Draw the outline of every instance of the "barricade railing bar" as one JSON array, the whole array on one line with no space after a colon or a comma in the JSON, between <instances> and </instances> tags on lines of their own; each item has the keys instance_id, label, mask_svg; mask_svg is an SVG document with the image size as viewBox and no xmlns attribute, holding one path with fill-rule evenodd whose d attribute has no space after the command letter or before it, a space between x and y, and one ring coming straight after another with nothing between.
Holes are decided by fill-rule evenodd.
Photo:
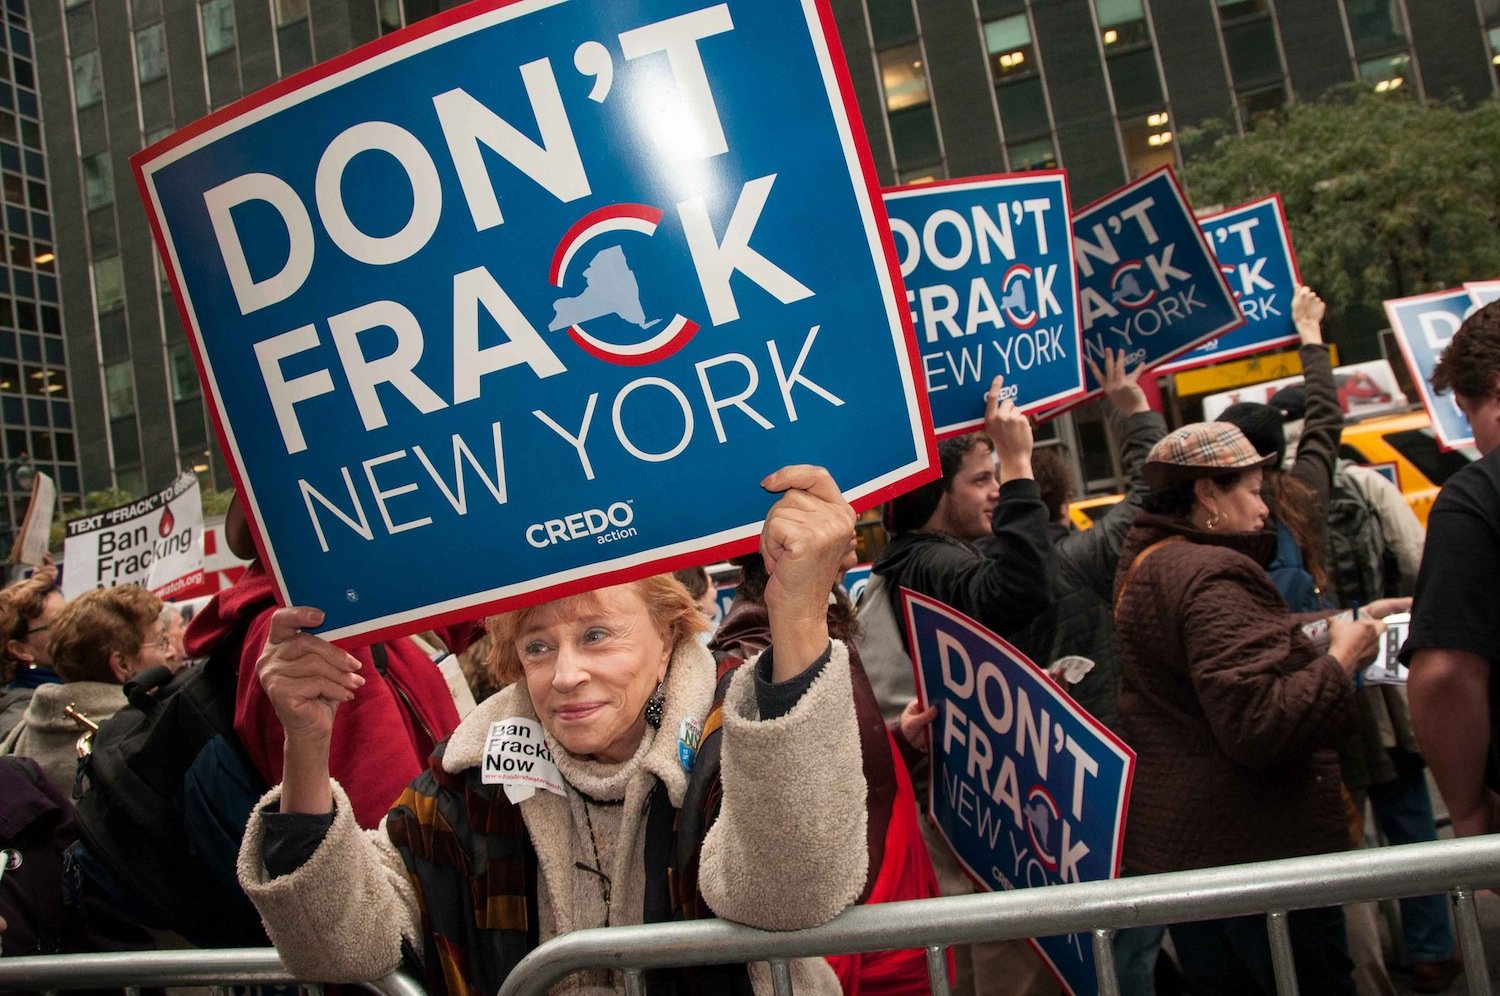
<instances>
[{"instance_id":1,"label":"barricade railing bar","mask_svg":"<svg viewBox=\"0 0 1500 996\"><path fill-rule=\"evenodd\" d=\"M644 972L650 969L757 961L769 962L776 996L791 995L790 959L879 950L925 949L933 996L948 996L945 949L949 945L1074 933L1091 935L1102 996L1119 996L1111 944L1116 929L1257 914L1266 914L1279 994L1298 993L1285 913L1291 910L1449 892L1471 995L1491 995L1474 891L1500 885L1500 834L1147 876L853 908L823 926L788 932L764 931L719 920L581 930L552 939L526 956L508 976L498 996L540 996L568 974L591 967L622 971L628 996L645 994ZM129 993L143 986L219 986L294 981L273 949L232 949L0 958L0 990L122 987ZM383 996L422 996L421 984L398 972L363 986Z\"/></svg>"},{"instance_id":2,"label":"barricade railing bar","mask_svg":"<svg viewBox=\"0 0 1500 996\"><path fill-rule=\"evenodd\" d=\"M644 994L643 972L654 968L769 961L777 996L790 996L788 959L869 951L926 948L933 996L947 996L945 945L1078 933L1091 934L1102 996L1118 996L1112 950L1113 932L1122 928L1266 913L1279 993L1295 996L1297 989L1285 913L1291 910L1448 892L1452 898L1458 936L1471 995L1488 996L1491 992L1474 898L1475 890L1500 885L1500 835L1406 845L1129 878L852 908L821 927L791 932L764 931L719 920L582 930L552 939L529 954L508 976L498 996L538 996L570 973L591 967L623 971L627 995Z\"/></svg>"},{"instance_id":3,"label":"barricade railing bar","mask_svg":"<svg viewBox=\"0 0 1500 996\"><path fill-rule=\"evenodd\" d=\"M246 949L163 950L0 958L0 991L31 990L54 992L84 988L120 988L129 996L148 986L208 986L218 996L230 986L297 983L272 947ZM360 983L361 987L382 996L426 996L422 985L399 970L381 979Z\"/></svg>"}]
</instances>

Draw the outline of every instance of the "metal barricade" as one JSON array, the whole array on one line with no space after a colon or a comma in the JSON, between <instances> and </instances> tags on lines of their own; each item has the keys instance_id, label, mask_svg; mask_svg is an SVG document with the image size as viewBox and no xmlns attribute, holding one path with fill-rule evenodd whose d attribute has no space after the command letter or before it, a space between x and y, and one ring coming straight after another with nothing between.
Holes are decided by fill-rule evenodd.
<instances>
[{"instance_id":1,"label":"metal barricade","mask_svg":"<svg viewBox=\"0 0 1500 996\"><path fill-rule=\"evenodd\" d=\"M1289 910L1449 892L1471 995L1488 996L1491 992L1474 898L1474 890L1500 885L1500 834L1106 881L852 908L823 926L792 932L769 932L716 920L583 930L563 935L540 946L521 961L502 986L499 996L542 996L552 984L580 968L607 968L623 971L629 996L644 994L643 970L767 960L778 996L790 995L789 959L880 950L925 948L934 996L948 996L943 950L948 945L1074 933L1091 934L1102 996L1118 996L1112 947L1115 929L1266 913L1279 993L1295 996L1297 989L1286 917Z\"/></svg>"},{"instance_id":2,"label":"metal barricade","mask_svg":"<svg viewBox=\"0 0 1500 996\"><path fill-rule=\"evenodd\" d=\"M272 947L252 949L174 950L0 958L0 991L19 990L60 991L82 988L120 988L129 996L135 996L142 986L209 986L220 996L231 986L296 982ZM381 979L361 984L363 988L384 996L426 996L423 987L409 976L397 971Z\"/></svg>"}]
</instances>

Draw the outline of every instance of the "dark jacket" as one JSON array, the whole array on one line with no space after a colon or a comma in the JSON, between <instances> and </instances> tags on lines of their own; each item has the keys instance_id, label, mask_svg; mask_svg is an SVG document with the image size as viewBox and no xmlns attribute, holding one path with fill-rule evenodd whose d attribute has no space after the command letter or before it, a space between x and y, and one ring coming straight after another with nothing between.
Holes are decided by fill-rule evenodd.
<instances>
[{"instance_id":1,"label":"dark jacket","mask_svg":"<svg viewBox=\"0 0 1500 996\"><path fill-rule=\"evenodd\" d=\"M1094 717L1112 728L1117 724L1118 671L1111 602L1120 550L1139 513L1148 489L1140 472L1152 447L1167 433L1165 421L1157 412L1140 413L1120 420L1111 407L1112 422L1123 436L1122 464L1128 483L1126 495L1088 530L1080 530L1065 522L1053 522L1047 529L1055 554L1052 582L1055 605L1014 635L1012 642L1030 659L1044 668L1063 656L1082 656L1094 662L1094 668L1068 692ZM979 543L982 550L994 541L988 539Z\"/></svg>"},{"instance_id":2,"label":"dark jacket","mask_svg":"<svg viewBox=\"0 0 1500 996\"><path fill-rule=\"evenodd\" d=\"M1329 349L1326 345L1303 345L1299 351L1306 391L1306 403L1303 428L1290 473L1313 490L1317 498L1317 522L1325 523L1344 419L1332 370Z\"/></svg>"},{"instance_id":3,"label":"dark jacket","mask_svg":"<svg viewBox=\"0 0 1500 996\"><path fill-rule=\"evenodd\" d=\"M908 587L962 612L1004 637L1051 608L1050 563L1053 549L1047 538L1047 516L1035 480L1021 479L1002 484L1000 498L992 518L993 534L984 553L973 543L945 534L920 529L896 535L872 565L873 572L886 576L894 598L896 587Z\"/></svg>"},{"instance_id":4,"label":"dark jacket","mask_svg":"<svg viewBox=\"0 0 1500 996\"><path fill-rule=\"evenodd\" d=\"M1121 596L1116 614L1121 670L1120 723L1123 739L1138 755L1126 830L1124 864L1132 872L1149 873L1327 852L1347 848L1336 745L1354 727L1354 686L1334 657L1320 653L1300 628L1307 618L1291 615L1264 570L1275 538L1267 533L1211 533L1194 530L1177 521L1143 514L1128 538L1120 560L1118 588L1139 554L1158 541L1174 535L1185 539L1158 547L1141 561Z\"/></svg>"},{"instance_id":5,"label":"dark jacket","mask_svg":"<svg viewBox=\"0 0 1500 996\"><path fill-rule=\"evenodd\" d=\"M341 705L330 748L330 771L348 793L359 824L367 829L376 826L412 779L422 772L433 747L457 726L459 718L444 678L425 651L409 638L385 641L385 666L379 668L368 646L349 650L362 664L363 683L351 701ZM259 681L255 665L269 634L271 616L277 606L272 580L257 561L232 587L219 592L194 618L184 637L189 657L207 657L223 640L241 639L234 727L249 755L267 784L281 781L284 737L280 722ZM471 625L442 630L443 638L453 652L465 650Z\"/></svg>"}]
</instances>

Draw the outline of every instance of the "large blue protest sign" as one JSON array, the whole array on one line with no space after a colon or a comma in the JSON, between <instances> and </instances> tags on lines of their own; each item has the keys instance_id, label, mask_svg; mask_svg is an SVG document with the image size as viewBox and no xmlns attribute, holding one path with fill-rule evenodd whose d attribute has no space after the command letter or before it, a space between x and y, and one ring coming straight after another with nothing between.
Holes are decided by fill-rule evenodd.
<instances>
[{"instance_id":1,"label":"large blue protest sign","mask_svg":"<svg viewBox=\"0 0 1500 996\"><path fill-rule=\"evenodd\" d=\"M884 196L916 333L938 438L982 427L986 392L995 375L1004 376L1003 393L1027 412L1053 407L1083 393L1083 366L1078 337L1078 304L1066 177L1062 171L954 180L887 190Z\"/></svg>"},{"instance_id":2,"label":"large blue protest sign","mask_svg":"<svg viewBox=\"0 0 1500 996\"><path fill-rule=\"evenodd\" d=\"M1489 280L1485 281L1466 282L1463 287L1469 294L1476 308L1500 299L1500 280Z\"/></svg>"},{"instance_id":3,"label":"large blue protest sign","mask_svg":"<svg viewBox=\"0 0 1500 996\"><path fill-rule=\"evenodd\" d=\"M1432 389L1430 377L1443 351L1462 322L1478 306L1468 290L1457 289L1384 301L1384 307L1393 332L1429 415L1439 444L1446 450L1474 444L1473 431L1466 417L1458 407L1451 393L1439 394Z\"/></svg>"},{"instance_id":4,"label":"large blue protest sign","mask_svg":"<svg viewBox=\"0 0 1500 996\"><path fill-rule=\"evenodd\" d=\"M1113 878L1119 874L1126 808L1136 758L1127 746L1068 697L1044 672L996 635L944 604L903 588L903 611L916 672L919 701L940 710L928 733L933 774L927 806L929 814L967 873L986 890L1005 890ZM1096 980L1091 943L1086 934L1035 939L1032 943L1072 993L1094 993Z\"/></svg>"},{"instance_id":5,"label":"large blue protest sign","mask_svg":"<svg viewBox=\"0 0 1500 996\"><path fill-rule=\"evenodd\" d=\"M825 0L650 0L640 3L481 0L426 20L227 108L138 155L134 164L227 451L282 597L326 610L325 636L392 633L749 550L771 501L757 481L785 463L823 463L856 506L867 507L925 475L933 462L931 433L884 212Z\"/></svg>"},{"instance_id":6,"label":"large blue protest sign","mask_svg":"<svg viewBox=\"0 0 1500 996\"><path fill-rule=\"evenodd\" d=\"M1281 199L1275 194L1230 210L1201 217L1197 220L1245 316L1243 327L1212 339L1158 368L1163 373L1175 372L1297 343L1299 339L1291 314L1291 303L1300 279Z\"/></svg>"},{"instance_id":7,"label":"large blue protest sign","mask_svg":"<svg viewBox=\"0 0 1500 996\"><path fill-rule=\"evenodd\" d=\"M1209 340L1241 327L1245 319L1172 171L1164 166L1075 213L1073 223L1085 355L1102 367L1104 349L1126 350L1128 366L1152 369ZM1096 396L1101 390L1091 374L1087 375L1088 397Z\"/></svg>"}]
</instances>

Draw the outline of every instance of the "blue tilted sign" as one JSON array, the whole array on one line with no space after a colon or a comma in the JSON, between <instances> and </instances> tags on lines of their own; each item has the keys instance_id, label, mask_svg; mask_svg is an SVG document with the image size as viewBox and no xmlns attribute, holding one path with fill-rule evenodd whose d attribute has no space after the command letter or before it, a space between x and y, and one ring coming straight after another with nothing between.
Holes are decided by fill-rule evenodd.
<instances>
[{"instance_id":1,"label":"blue tilted sign","mask_svg":"<svg viewBox=\"0 0 1500 996\"><path fill-rule=\"evenodd\" d=\"M1467 289L1456 289L1434 293L1384 301L1384 307L1393 332L1431 420L1440 445L1446 449L1474 445L1473 431L1466 417L1456 404L1451 393L1438 394L1431 388L1430 377L1443 351L1465 317L1479 307Z\"/></svg>"},{"instance_id":2,"label":"blue tilted sign","mask_svg":"<svg viewBox=\"0 0 1500 996\"><path fill-rule=\"evenodd\" d=\"M1272 349L1300 341L1291 314L1291 303L1300 279L1280 196L1275 194L1227 211L1202 217L1197 220L1247 320L1241 328L1212 339L1177 359L1159 366L1160 373L1174 372Z\"/></svg>"},{"instance_id":3,"label":"blue tilted sign","mask_svg":"<svg viewBox=\"0 0 1500 996\"><path fill-rule=\"evenodd\" d=\"M1073 221L1085 355L1101 366L1104 349L1125 349L1129 366L1154 368L1204 342L1237 328L1245 321L1234 296L1200 230L1189 205L1169 167L1163 167L1079 211ZM1098 384L1088 375L1089 397L1099 394Z\"/></svg>"},{"instance_id":4,"label":"blue tilted sign","mask_svg":"<svg viewBox=\"0 0 1500 996\"><path fill-rule=\"evenodd\" d=\"M853 503L864 508L928 475L934 448L887 226L826 0L584 2L480 0L414 25L227 108L137 155L134 165L236 480L257 525L259 548L285 599L325 609L327 637L397 633L751 549L773 497L757 486L763 475L792 462L824 464Z\"/></svg>"},{"instance_id":5,"label":"blue tilted sign","mask_svg":"<svg viewBox=\"0 0 1500 996\"><path fill-rule=\"evenodd\" d=\"M1066 178L1062 170L946 181L885 191L885 200L920 350L937 434L940 438L983 427L985 393L996 374L1005 377L1004 391L1026 412L1056 407L1083 392L1083 364L1079 348L1077 290Z\"/></svg>"},{"instance_id":6,"label":"blue tilted sign","mask_svg":"<svg viewBox=\"0 0 1500 996\"><path fill-rule=\"evenodd\" d=\"M999 637L944 604L903 588L903 610L915 666L919 700L940 710L929 730L932 772L928 811L965 871L981 886L992 891L1114 878L1119 874L1126 805L1135 762L1134 753L1067 696L1047 675ZM1040 938L1032 942L1073 994L1097 991L1092 946L1087 934Z\"/></svg>"}]
</instances>

